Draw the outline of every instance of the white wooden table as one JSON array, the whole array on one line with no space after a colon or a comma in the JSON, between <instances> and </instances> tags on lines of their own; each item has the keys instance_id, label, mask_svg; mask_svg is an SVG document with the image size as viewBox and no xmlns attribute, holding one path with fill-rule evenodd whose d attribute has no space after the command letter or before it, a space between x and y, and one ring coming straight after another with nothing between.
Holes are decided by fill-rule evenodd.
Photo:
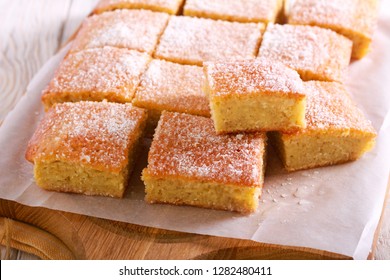
<instances>
[{"instance_id":1,"label":"white wooden table","mask_svg":"<svg viewBox=\"0 0 390 280\"><path fill-rule=\"evenodd\" d=\"M77 28L84 18L95 5L98 0L0 0L0 115L0 124L9 111L13 108L24 93L29 82L34 75L40 68L67 40ZM389 202L383 216L383 222L377 243L375 259L390 259L390 204ZM10 257L19 258L32 258L22 253L13 253Z\"/></svg>"}]
</instances>

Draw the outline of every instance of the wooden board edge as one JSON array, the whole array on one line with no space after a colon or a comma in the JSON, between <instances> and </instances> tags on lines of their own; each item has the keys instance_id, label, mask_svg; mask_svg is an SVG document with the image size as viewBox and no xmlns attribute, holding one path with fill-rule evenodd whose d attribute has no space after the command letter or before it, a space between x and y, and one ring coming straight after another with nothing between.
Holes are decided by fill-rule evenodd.
<instances>
[{"instance_id":1,"label":"wooden board edge","mask_svg":"<svg viewBox=\"0 0 390 280\"><path fill-rule=\"evenodd\" d=\"M224 259L223 256L236 256L236 259L298 259L302 260L307 259L314 259L318 260L325 259L332 259L336 260L347 259L351 259L351 257L327 251L304 247L287 246L257 242L249 240L243 240L230 238L211 236L205 236L197 234L192 234L195 236L208 238L212 238L209 240L221 240L221 243L232 244L232 246L221 248L200 254L193 259ZM16 208L25 213L33 213L37 211L48 214L44 216L64 215L72 224L72 217L77 217L85 223L85 219L90 220L91 217L39 207L31 207L12 201L0 199L0 216L16 220L15 211ZM32 218L28 220L21 220L21 222L28 223L39 228L41 222L36 221L34 222ZM149 228L157 233L162 232L174 232L172 231L162 230L151 228ZM54 235L62 241L61 237L58 233ZM79 248L84 245L75 244L75 247ZM134 225L145 229L148 227ZM110 232L106 232L106 234L115 234ZM83 256L86 252L81 252ZM68 240L64 241L69 244ZM154 241L146 241L152 243ZM238 246L233 246L235 243ZM76 229L78 227L73 225ZM83 247L81 251L85 249Z\"/></svg>"}]
</instances>

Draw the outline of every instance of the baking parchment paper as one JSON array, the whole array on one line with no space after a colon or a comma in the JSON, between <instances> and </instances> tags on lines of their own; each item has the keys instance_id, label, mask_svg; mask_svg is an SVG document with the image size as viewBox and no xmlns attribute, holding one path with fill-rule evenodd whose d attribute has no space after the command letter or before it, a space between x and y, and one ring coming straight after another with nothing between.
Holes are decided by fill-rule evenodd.
<instances>
[{"instance_id":1,"label":"baking parchment paper","mask_svg":"<svg viewBox=\"0 0 390 280\"><path fill-rule=\"evenodd\" d=\"M35 185L33 178L33 167L24 157L27 144L43 114L43 108L40 100L41 92L48 83L66 52L66 47L45 64L29 85L26 94L9 114L0 128L0 198L11 200L30 206L38 206L153 227L186 232L243 239L249 239L260 242L292 246L308 247L332 252L359 259L366 259L372 245L374 235L382 210L389 173L390 146L390 1L382 1L381 14L372 45L372 52L366 57L351 64L347 84L356 102L372 122L378 133L377 142L375 148L358 161L341 165L290 173L284 171L279 160L271 150L269 155L265 183L258 212L247 216L229 212L170 205L149 205L144 202L144 186L140 179L141 170L146 166L148 142L143 144L144 149L134 171L125 198L119 199L50 192L41 189Z\"/></svg>"}]
</instances>

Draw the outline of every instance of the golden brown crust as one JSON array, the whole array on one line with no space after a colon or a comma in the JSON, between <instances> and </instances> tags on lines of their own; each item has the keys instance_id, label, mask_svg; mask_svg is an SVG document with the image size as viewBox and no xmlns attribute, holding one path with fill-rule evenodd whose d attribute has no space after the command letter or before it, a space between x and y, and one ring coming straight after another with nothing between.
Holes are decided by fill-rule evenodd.
<instances>
[{"instance_id":1,"label":"golden brown crust","mask_svg":"<svg viewBox=\"0 0 390 280\"><path fill-rule=\"evenodd\" d=\"M311 81L309 82L304 82L307 98L305 120L306 118L306 128L295 133L298 134L300 133L305 134L313 132L318 133L322 131L337 131L347 133L366 133L375 137L376 133L375 130L372 126L371 122L367 120L362 111L357 108L346 88L342 84L335 82L327 82ZM288 138L288 132L283 136Z\"/></svg>"},{"instance_id":2,"label":"golden brown crust","mask_svg":"<svg viewBox=\"0 0 390 280\"><path fill-rule=\"evenodd\" d=\"M259 57L268 59L272 61L278 61L296 70L300 75L303 80L344 81L350 60L352 49L352 43L349 39L330 30L314 26L287 25L271 24L267 26L259 52Z\"/></svg>"},{"instance_id":3,"label":"golden brown crust","mask_svg":"<svg viewBox=\"0 0 390 280\"><path fill-rule=\"evenodd\" d=\"M183 64L189 64L201 66L204 61L213 61L223 59L242 58L240 59L254 58L257 54L261 39L261 35L264 29L264 24L258 23L242 23L222 21L217 21L208 19L177 16L171 18L161 38L154 55L156 58L163 59Z\"/></svg>"},{"instance_id":4,"label":"golden brown crust","mask_svg":"<svg viewBox=\"0 0 390 280\"><path fill-rule=\"evenodd\" d=\"M275 21L279 13L281 7L280 0L227 0L223 1L217 0L186 0L184 7L184 15L189 16L203 17L208 18L225 20L243 22L261 22L266 23Z\"/></svg>"},{"instance_id":5,"label":"golden brown crust","mask_svg":"<svg viewBox=\"0 0 390 280\"><path fill-rule=\"evenodd\" d=\"M140 135L140 131L146 121L147 115L145 110L134 107L130 104L123 104L103 102L78 102L76 103L65 103L57 104L50 109L46 114L29 142L26 154L26 159L33 163L37 161L44 162L63 161L78 164L82 164L97 170L119 173L127 166L128 162L129 149L133 148Z\"/></svg>"},{"instance_id":6,"label":"golden brown crust","mask_svg":"<svg viewBox=\"0 0 390 280\"><path fill-rule=\"evenodd\" d=\"M89 100L94 101L99 101L106 100L114 102L128 102L132 100L135 90L138 85L140 75L145 69L150 58L147 54L132 50L122 49L110 47L103 47L105 48L89 49L74 53L69 54L62 62L60 66L57 70L55 76L43 92L42 100L45 105L46 109L55 103L59 102Z\"/></svg>"},{"instance_id":7,"label":"golden brown crust","mask_svg":"<svg viewBox=\"0 0 390 280\"><path fill-rule=\"evenodd\" d=\"M187 65L183 65L155 59L152 60L144 74L141 77L141 82L137 89L133 102L134 105L151 110L163 111L163 110L186 113L210 117L210 111L207 97L202 90L201 85L203 74L202 68L198 66Z\"/></svg>"},{"instance_id":8,"label":"golden brown crust","mask_svg":"<svg viewBox=\"0 0 390 280\"><path fill-rule=\"evenodd\" d=\"M154 50L157 44L158 40L168 21L169 17L166 13L161 13L144 10L115 10L117 11L107 12L100 15L95 15L88 18L84 21L82 26L74 40L70 52L76 52L84 49L97 48L101 48L105 46L133 49L151 54Z\"/></svg>"},{"instance_id":9,"label":"golden brown crust","mask_svg":"<svg viewBox=\"0 0 390 280\"><path fill-rule=\"evenodd\" d=\"M181 7L184 0L126 0L101 0L95 8L94 13L101 13L117 9L148 9L153 11L169 13L170 14L177 14Z\"/></svg>"},{"instance_id":10,"label":"golden brown crust","mask_svg":"<svg viewBox=\"0 0 390 280\"><path fill-rule=\"evenodd\" d=\"M223 62L207 62L204 66L204 73L210 96L210 98L221 98L234 95L238 97L243 96L264 94L265 95L275 95L288 96L293 98L300 99L305 98L303 83L296 71L295 71L280 63L262 59L254 60L242 60Z\"/></svg>"},{"instance_id":11,"label":"golden brown crust","mask_svg":"<svg viewBox=\"0 0 390 280\"><path fill-rule=\"evenodd\" d=\"M266 135L263 133L230 135L217 135L214 129L212 120L208 118L177 113L163 112L158 125L149 154L147 172L150 176L157 177L184 178L192 180L199 180L218 183L254 187L262 185L263 177L263 158L265 151Z\"/></svg>"}]
</instances>

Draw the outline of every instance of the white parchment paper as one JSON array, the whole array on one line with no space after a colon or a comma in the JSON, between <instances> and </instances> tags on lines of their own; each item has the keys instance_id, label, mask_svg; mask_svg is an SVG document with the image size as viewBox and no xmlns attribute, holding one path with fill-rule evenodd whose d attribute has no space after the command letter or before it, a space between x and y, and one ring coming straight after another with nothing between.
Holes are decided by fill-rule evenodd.
<instances>
[{"instance_id":1,"label":"white parchment paper","mask_svg":"<svg viewBox=\"0 0 390 280\"><path fill-rule=\"evenodd\" d=\"M149 205L144 202L144 187L140 179L141 170L146 166L147 144L137 164L124 199L119 199L59 193L45 191L36 186L33 179L33 166L23 158L27 144L43 114L43 108L40 101L41 92L52 77L55 70L65 54L66 48L50 60L31 81L26 94L5 120L0 129L0 197L31 206L38 206L142 225L186 232L245 239L274 244L308 247L338 253L358 259L367 258L381 213L389 174L390 146L390 1L383 1L379 23L374 39L371 53L363 59L352 63L347 84L355 100L364 111L378 132L378 138L375 148L358 161L336 166L291 173L287 173L282 169L279 159L270 151L264 189L258 212L248 216L222 211L165 205Z\"/></svg>"}]
</instances>

